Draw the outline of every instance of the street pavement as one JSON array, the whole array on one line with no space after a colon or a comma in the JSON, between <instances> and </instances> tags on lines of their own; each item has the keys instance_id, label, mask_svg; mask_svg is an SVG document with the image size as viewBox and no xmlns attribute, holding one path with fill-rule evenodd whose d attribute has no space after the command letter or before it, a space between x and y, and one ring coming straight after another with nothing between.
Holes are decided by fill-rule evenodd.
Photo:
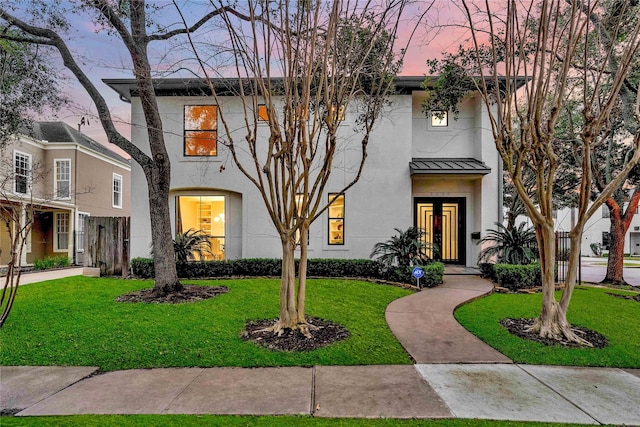
<instances>
[{"instance_id":1,"label":"street pavement","mask_svg":"<svg viewBox=\"0 0 640 427\"><path fill-rule=\"evenodd\" d=\"M0 409L2 413L23 416L89 414L210 414L273 415L296 414L321 417L404 418L464 418L592 424L640 425L640 370L521 365L513 363L459 326L453 316L453 309L464 302L491 291L491 284L475 276L449 275L442 286L424 290L395 301L387 308L386 317L390 327L415 361L415 365L279 367L259 368L174 368L131 370L101 373L98 367L0 367Z\"/></svg>"},{"instance_id":2,"label":"street pavement","mask_svg":"<svg viewBox=\"0 0 640 427\"><path fill-rule=\"evenodd\" d=\"M581 260L581 276L582 282L599 283L604 279L606 272L607 258L583 257ZM631 285L640 287L640 261L625 260L626 267L623 270L623 278Z\"/></svg>"}]
</instances>

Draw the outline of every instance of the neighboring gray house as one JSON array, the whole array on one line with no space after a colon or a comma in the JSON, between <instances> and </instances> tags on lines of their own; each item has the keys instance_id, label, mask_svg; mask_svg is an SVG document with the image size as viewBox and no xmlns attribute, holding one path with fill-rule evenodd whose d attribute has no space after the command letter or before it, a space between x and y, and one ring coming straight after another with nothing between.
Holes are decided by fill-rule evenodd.
<instances>
[{"instance_id":1,"label":"neighboring gray house","mask_svg":"<svg viewBox=\"0 0 640 427\"><path fill-rule=\"evenodd\" d=\"M370 138L368 158L360 181L335 202L310 228L310 258L368 258L374 245L396 234L394 228L405 229L414 224L427 230L428 240L441 244L443 262L471 266L476 264L480 233L502 220L502 166L493 141L487 114L479 97L471 95L461 103L459 117L440 120L425 117L421 105L426 93L419 86L425 77L397 77L396 82L397 94L391 97L392 105L378 123ZM160 79L154 81L168 150L172 166L172 188L170 200L174 230L203 229L212 236L215 258L281 257L281 245L258 191L235 166L222 143L201 143L190 136L194 131L214 133L218 127L218 111L213 98L207 95L207 86L199 79ZM106 83L131 104L132 142L148 153L147 133L135 82L130 79L107 79ZM131 257L149 256L150 232L148 203L135 203L131 213ZM351 152L346 149L338 154L325 197L327 201L348 182ZM242 128L241 102L236 96L221 98L231 128ZM132 166L132 199L147 200L147 186L141 168L135 162ZM355 115L347 109L341 128L344 143L360 143L353 131ZM268 137L268 126L257 124L264 127L264 136ZM222 86L222 79L213 83Z\"/></svg>"},{"instance_id":2,"label":"neighboring gray house","mask_svg":"<svg viewBox=\"0 0 640 427\"><path fill-rule=\"evenodd\" d=\"M84 222L88 216L130 216L130 193L131 169L129 161L62 122L34 122L31 130L26 130L4 146L1 153L3 198L0 202L5 208L22 209L24 215L34 212L33 229L27 237L22 263L29 264L46 256L68 256L73 262L82 263ZM9 259L10 237L5 225L0 223L0 264L6 265Z\"/></svg>"}]
</instances>

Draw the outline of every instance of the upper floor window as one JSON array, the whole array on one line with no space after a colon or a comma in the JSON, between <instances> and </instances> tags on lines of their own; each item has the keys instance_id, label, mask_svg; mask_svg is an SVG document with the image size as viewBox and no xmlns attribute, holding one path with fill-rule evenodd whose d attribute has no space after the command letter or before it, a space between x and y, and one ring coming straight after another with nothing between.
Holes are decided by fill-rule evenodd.
<instances>
[{"instance_id":1,"label":"upper floor window","mask_svg":"<svg viewBox=\"0 0 640 427\"><path fill-rule=\"evenodd\" d=\"M112 204L114 208L122 208L122 176L114 173L113 176L113 199Z\"/></svg>"},{"instance_id":2,"label":"upper floor window","mask_svg":"<svg viewBox=\"0 0 640 427\"><path fill-rule=\"evenodd\" d=\"M55 159L55 165L54 198L59 199L71 199L71 159Z\"/></svg>"},{"instance_id":3,"label":"upper floor window","mask_svg":"<svg viewBox=\"0 0 640 427\"><path fill-rule=\"evenodd\" d=\"M184 108L184 156L217 156L217 106L213 105L186 105Z\"/></svg>"},{"instance_id":4,"label":"upper floor window","mask_svg":"<svg viewBox=\"0 0 640 427\"><path fill-rule=\"evenodd\" d=\"M31 155L15 151L14 154L14 189L15 193L24 194L28 193L31 170Z\"/></svg>"},{"instance_id":5,"label":"upper floor window","mask_svg":"<svg viewBox=\"0 0 640 427\"><path fill-rule=\"evenodd\" d=\"M603 204L601 208L602 216L602 218L610 218L610 212L609 207L605 204Z\"/></svg>"},{"instance_id":6,"label":"upper floor window","mask_svg":"<svg viewBox=\"0 0 640 427\"><path fill-rule=\"evenodd\" d=\"M438 111L432 111L431 114L431 126L434 127L447 127L448 125L448 113L449 112L440 110Z\"/></svg>"},{"instance_id":7,"label":"upper floor window","mask_svg":"<svg viewBox=\"0 0 640 427\"><path fill-rule=\"evenodd\" d=\"M328 245L344 245L344 225L345 203L345 198L344 194L329 193L329 199L330 205L328 209L329 237Z\"/></svg>"}]
</instances>

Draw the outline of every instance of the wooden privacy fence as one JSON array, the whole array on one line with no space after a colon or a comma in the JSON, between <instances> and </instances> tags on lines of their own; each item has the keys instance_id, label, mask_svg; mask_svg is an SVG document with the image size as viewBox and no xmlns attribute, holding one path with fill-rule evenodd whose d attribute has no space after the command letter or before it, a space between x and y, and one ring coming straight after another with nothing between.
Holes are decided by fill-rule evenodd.
<instances>
[{"instance_id":1,"label":"wooden privacy fence","mask_svg":"<svg viewBox=\"0 0 640 427\"><path fill-rule=\"evenodd\" d=\"M87 218L84 240L84 247L85 251L84 262L84 267L89 267L100 268L100 272L101 276L118 276L127 277L129 270L129 253L130 221L129 217L92 217Z\"/></svg>"}]
</instances>

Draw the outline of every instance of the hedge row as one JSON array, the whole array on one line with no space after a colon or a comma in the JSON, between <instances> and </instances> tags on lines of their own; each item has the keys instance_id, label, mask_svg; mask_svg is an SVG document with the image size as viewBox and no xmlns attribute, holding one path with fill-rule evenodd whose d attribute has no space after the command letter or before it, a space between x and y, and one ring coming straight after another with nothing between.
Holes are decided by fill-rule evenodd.
<instances>
[{"instance_id":1,"label":"hedge row","mask_svg":"<svg viewBox=\"0 0 640 427\"><path fill-rule=\"evenodd\" d=\"M385 280L394 282L411 283L415 281L411 274L412 269L389 268L376 261L364 259L347 260L343 259L308 259L307 275L311 277L358 277ZM243 276L281 276L281 259L266 259L258 258L217 261L202 261L177 264L178 276L182 278L197 278ZM425 273L419 284L424 287L432 287L442 283L444 268L443 263L432 263L422 267ZM140 278L154 278L154 261L150 258L135 258L130 261L133 275ZM296 261L296 270L298 267L298 261Z\"/></svg>"},{"instance_id":2,"label":"hedge row","mask_svg":"<svg viewBox=\"0 0 640 427\"><path fill-rule=\"evenodd\" d=\"M499 286L510 289L512 291L516 291L520 289L528 289L541 286L542 282L541 269L540 264L537 263L525 265L497 264L484 263L479 265L481 271L483 276L495 281Z\"/></svg>"}]
</instances>

